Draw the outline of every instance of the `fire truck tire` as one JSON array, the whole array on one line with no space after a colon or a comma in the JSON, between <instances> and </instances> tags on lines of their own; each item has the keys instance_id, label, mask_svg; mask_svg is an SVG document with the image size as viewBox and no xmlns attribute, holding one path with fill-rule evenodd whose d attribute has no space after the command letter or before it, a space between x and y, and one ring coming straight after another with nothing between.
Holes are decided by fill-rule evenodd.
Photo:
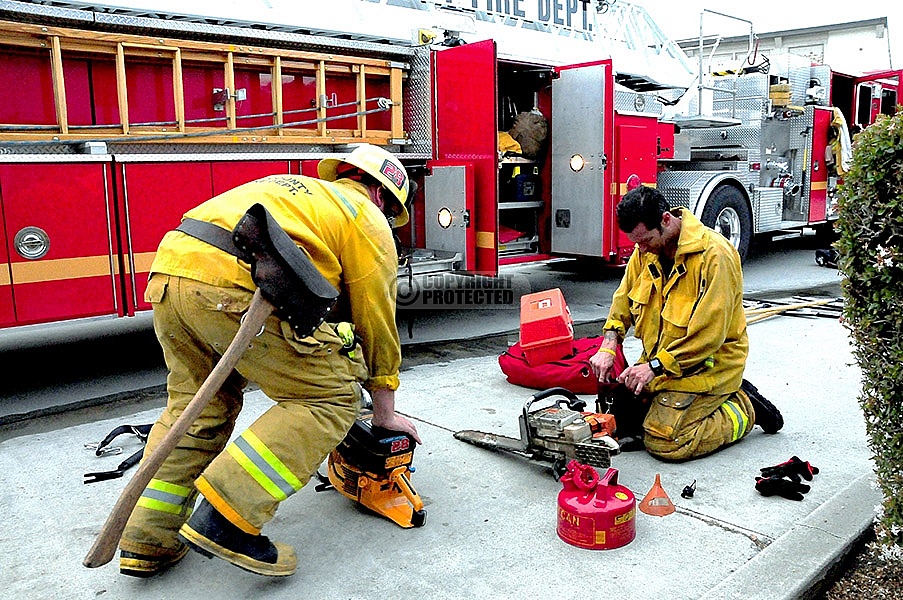
<instances>
[{"instance_id":1,"label":"fire truck tire","mask_svg":"<svg viewBox=\"0 0 903 600\"><path fill-rule=\"evenodd\" d=\"M707 226L722 234L737 250L742 261L746 258L752 238L752 218L743 194L735 187L728 185L722 185L715 190L710 197L702 214L701 220Z\"/></svg>"}]
</instances>

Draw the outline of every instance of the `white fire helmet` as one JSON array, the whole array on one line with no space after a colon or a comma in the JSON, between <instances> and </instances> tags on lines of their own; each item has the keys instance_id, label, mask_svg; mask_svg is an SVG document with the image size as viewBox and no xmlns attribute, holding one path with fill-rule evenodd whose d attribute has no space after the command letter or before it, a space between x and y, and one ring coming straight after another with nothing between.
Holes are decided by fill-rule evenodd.
<instances>
[{"instance_id":1,"label":"white fire helmet","mask_svg":"<svg viewBox=\"0 0 903 600\"><path fill-rule=\"evenodd\" d=\"M326 181L336 181L337 167L343 162L357 167L372 176L394 195L400 204L400 213L394 217L393 227L400 227L409 222L409 215L406 205L409 196L410 184L406 169L396 157L381 147L369 144L362 144L356 148L344 159L323 159L318 164L318 173L320 178Z\"/></svg>"}]
</instances>

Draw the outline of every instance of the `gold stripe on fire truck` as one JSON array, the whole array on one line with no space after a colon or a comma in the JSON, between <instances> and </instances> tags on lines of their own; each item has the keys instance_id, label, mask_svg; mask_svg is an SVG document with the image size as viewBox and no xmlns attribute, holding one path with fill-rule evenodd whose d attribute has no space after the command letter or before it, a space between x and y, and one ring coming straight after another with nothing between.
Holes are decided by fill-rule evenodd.
<instances>
[{"instance_id":1,"label":"gold stripe on fire truck","mask_svg":"<svg viewBox=\"0 0 903 600\"><path fill-rule=\"evenodd\" d=\"M629 191L626 183L620 183L619 188L618 195L621 196L625 195ZM644 183L645 187L656 188L658 183L653 182L648 183ZM618 185L617 183L612 185Z\"/></svg>"},{"instance_id":2,"label":"gold stripe on fire truck","mask_svg":"<svg viewBox=\"0 0 903 600\"><path fill-rule=\"evenodd\" d=\"M827 182L823 182L812 182L811 185L811 191L817 191L826 190L828 186Z\"/></svg>"},{"instance_id":3,"label":"gold stripe on fire truck","mask_svg":"<svg viewBox=\"0 0 903 600\"><path fill-rule=\"evenodd\" d=\"M136 273L145 273L150 272L153 261L155 256L155 252L145 252L143 253L135 253L133 257ZM125 268L129 268L128 263Z\"/></svg>"},{"instance_id":4,"label":"gold stripe on fire truck","mask_svg":"<svg viewBox=\"0 0 903 600\"><path fill-rule=\"evenodd\" d=\"M16 284L36 283L99 276L112 276L111 265L109 256L95 256L16 263L11 263L12 279Z\"/></svg>"},{"instance_id":5,"label":"gold stripe on fire truck","mask_svg":"<svg viewBox=\"0 0 903 600\"><path fill-rule=\"evenodd\" d=\"M8 266L0 271L0 286L9 286L11 283L11 279L9 271Z\"/></svg>"},{"instance_id":6,"label":"gold stripe on fire truck","mask_svg":"<svg viewBox=\"0 0 903 600\"><path fill-rule=\"evenodd\" d=\"M495 241L495 236L494 232L478 231L477 230L475 239L477 248L495 249L496 246Z\"/></svg>"}]
</instances>

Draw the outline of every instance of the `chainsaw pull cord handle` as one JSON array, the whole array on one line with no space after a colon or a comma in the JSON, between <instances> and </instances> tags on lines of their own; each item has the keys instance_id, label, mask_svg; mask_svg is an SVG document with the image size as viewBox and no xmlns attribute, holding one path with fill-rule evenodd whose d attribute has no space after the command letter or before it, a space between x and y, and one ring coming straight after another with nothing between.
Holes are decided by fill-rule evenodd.
<instances>
[{"instance_id":1,"label":"chainsaw pull cord handle","mask_svg":"<svg viewBox=\"0 0 903 600\"><path fill-rule=\"evenodd\" d=\"M530 407L536 402L554 396L564 396L566 399L558 399L555 404L560 405L565 402L568 408L577 412L581 412L586 408L586 403L569 390L562 387L554 387L539 392L531 396L524 405L523 412L523 416L526 424Z\"/></svg>"}]
</instances>

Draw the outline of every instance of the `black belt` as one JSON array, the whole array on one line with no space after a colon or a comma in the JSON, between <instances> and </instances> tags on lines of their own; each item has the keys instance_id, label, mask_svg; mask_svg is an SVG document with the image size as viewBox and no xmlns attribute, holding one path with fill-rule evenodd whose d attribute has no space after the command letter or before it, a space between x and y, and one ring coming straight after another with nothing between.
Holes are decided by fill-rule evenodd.
<instances>
[{"instance_id":1,"label":"black belt","mask_svg":"<svg viewBox=\"0 0 903 600\"><path fill-rule=\"evenodd\" d=\"M217 225L209 222L191 218L185 218L176 229L176 230L205 242L227 253L244 260L245 256L235 245L233 239L231 231Z\"/></svg>"}]
</instances>

